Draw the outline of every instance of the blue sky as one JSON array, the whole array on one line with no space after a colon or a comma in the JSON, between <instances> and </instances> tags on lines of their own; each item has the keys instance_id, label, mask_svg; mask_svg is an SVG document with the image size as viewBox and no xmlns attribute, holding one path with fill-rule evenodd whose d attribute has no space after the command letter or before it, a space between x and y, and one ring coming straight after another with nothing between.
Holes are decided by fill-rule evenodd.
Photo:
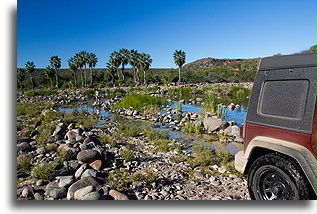
<instances>
[{"instance_id":1,"label":"blue sky","mask_svg":"<svg viewBox=\"0 0 317 214\"><path fill-rule=\"evenodd\" d=\"M107 0L18 0L18 29L17 50L18 56L17 63L18 67L23 67L27 61L33 61L38 69L48 66L50 56L57 55L62 59L62 67L67 68L67 60L77 52L84 50L95 53L99 60L97 67L104 67L112 51L122 48L133 49L150 54L153 60L152 67L163 67L167 68L176 67L173 62L173 51L180 48L185 51L187 55L186 63L199 59L208 57L221 58L252 58L269 56L279 52L283 54L288 54L300 51L308 48L316 43L316 5L315 0L267 0L263 1L251 0L162 0L151 1L141 0L121 1Z\"/></svg>"}]
</instances>

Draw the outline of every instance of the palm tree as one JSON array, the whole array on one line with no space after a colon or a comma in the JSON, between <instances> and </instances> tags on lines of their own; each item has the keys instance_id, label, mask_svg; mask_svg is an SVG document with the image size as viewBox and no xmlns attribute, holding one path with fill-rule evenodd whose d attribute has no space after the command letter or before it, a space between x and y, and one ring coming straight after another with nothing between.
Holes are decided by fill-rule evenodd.
<instances>
[{"instance_id":1,"label":"palm tree","mask_svg":"<svg viewBox=\"0 0 317 214\"><path fill-rule=\"evenodd\" d=\"M180 50L175 50L173 57L174 57L174 62L178 67L179 72L179 76L178 83L181 83L181 68L183 64L184 64L186 59L186 55L184 51Z\"/></svg>"},{"instance_id":2,"label":"palm tree","mask_svg":"<svg viewBox=\"0 0 317 214\"><path fill-rule=\"evenodd\" d=\"M88 60L88 53L85 51L81 51L79 54L80 59L81 63L84 67L84 77L85 83L84 81L85 88L87 84L87 70L86 68Z\"/></svg>"},{"instance_id":3,"label":"palm tree","mask_svg":"<svg viewBox=\"0 0 317 214\"><path fill-rule=\"evenodd\" d=\"M109 63L112 64L110 65L116 69L118 75L118 79L120 79L120 74L119 69L118 69L121 63L121 55L117 52L115 51L111 53L110 56ZM123 82L123 79L122 80Z\"/></svg>"},{"instance_id":4,"label":"palm tree","mask_svg":"<svg viewBox=\"0 0 317 214\"><path fill-rule=\"evenodd\" d=\"M92 67L93 69L96 65L98 61L98 59L94 53L88 53L87 62L88 66L90 69L90 77L91 81L90 82L92 88L93 82L93 72Z\"/></svg>"},{"instance_id":5,"label":"palm tree","mask_svg":"<svg viewBox=\"0 0 317 214\"><path fill-rule=\"evenodd\" d=\"M125 80L124 69L126 64L127 66L129 59L129 50L128 50L124 48L123 48L119 50L119 54L122 56L120 57L122 68L121 73L123 81Z\"/></svg>"},{"instance_id":6,"label":"palm tree","mask_svg":"<svg viewBox=\"0 0 317 214\"><path fill-rule=\"evenodd\" d=\"M107 70L111 78L111 81L114 88L115 86L115 74L117 70L117 68L113 66L110 62L108 62L106 68L107 66Z\"/></svg>"},{"instance_id":7,"label":"palm tree","mask_svg":"<svg viewBox=\"0 0 317 214\"><path fill-rule=\"evenodd\" d=\"M44 72L45 72L45 75L50 81L51 88L53 88L53 83L52 78L53 78L55 74L55 70L50 66L47 66Z\"/></svg>"},{"instance_id":8,"label":"palm tree","mask_svg":"<svg viewBox=\"0 0 317 214\"><path fill-rule=\"evenodd\" d=\"M32 74L35 70L35 65L33 61L31 62L29 61L25 64L25 68L26 72L30 74L31 85L31 89L34 90L34 86Z\"/></svg>"},{"instance_id":9,"label":"palm tree","mask_svg":"<svg viewBox=\"0 0 317 214\"><path fill-rule=\"evenodd\" d=\"M50 63L51 69L52 67L55 71L56 85L55 87L58 88L59 86L58 75L58 71L61 66L61 59L57 56L52 56L50 59Z\"/></svg>"},{"instance_id":10,"label":"palm tree","mask_svg":"<svg viewBox=\"0 0 317 214\"><path fill-rule=\"evenodd\" d=\"M25 69L21 68L18 68L17 71L17 82L20 89L24 88L23 87L22 83L25 78Z\"/></svg>"},{"instance_id":11,"label":"palm tree","mask_svg":"<svg viewBox=\"0 0 317 214\"><path fill-rule=\"evenodd\" d=\"M140 54L137 52L138 51L133 49L130 51L129 58L129 62L128 60L129 64L133 67L133 75L135 84L137 85L138 81L138 66Z\"/></svg>"},{"instance_id":12,"label":"palm tree","mask_svg":"<svg viewBox=\"0 0 317 214\"><path fill-rule=\"evenodd\" d=\"M77 68L78 69L80 70L81 84L82 86L83 84L83 76L82 74L83 62L79 53L76 53L73 58L74 58L73 63Z\"/></svg>"},{"instance_id":13,"label":"palm tree","mask_svg":"<svg viewBox=\"0 0 317 214\"><path fill-rule=\"evenodd\" d=\"M142 53L140 57L139 63L138 65L140 66L140 70L143 70L144 85L146 85L146 69L147 71L150 67L153 60L152 60L150 55L148 54Z\"/></svg>"},{"instance_id":14,"label":"palm tree","mask_svg":"<svg viewBox=\"0 0 317 214\"><path fill-rule=\"evenodd\" d=\"M77 83L76 72L78 69L78 64L76 64L76 62L75 58L71 57L68 61L68 65L71 72L73 73L74 77L74 85L76 89L77 87Z\"/></svg>"}]
</instances>

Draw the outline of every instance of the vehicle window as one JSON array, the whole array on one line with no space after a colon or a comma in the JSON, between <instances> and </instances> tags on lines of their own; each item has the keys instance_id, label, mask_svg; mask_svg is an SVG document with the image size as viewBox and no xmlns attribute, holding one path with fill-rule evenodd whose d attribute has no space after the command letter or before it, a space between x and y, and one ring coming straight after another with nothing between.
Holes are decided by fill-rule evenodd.
<instances>
[{"instance_id":1,"label":"vehicle window","mask_svg":"<svg viewBox=\"0 0 317 214\"><path fill-rule=\"evenodd\" d=\"M258 112L261 116L274 117L279 117L285 119L298 120L302 120L304 114L306 103L307 95L309 87L309 80L280 80L278 81L266 81L262 88L259 105L258 106Z\"/></svg>"}]
</instances>

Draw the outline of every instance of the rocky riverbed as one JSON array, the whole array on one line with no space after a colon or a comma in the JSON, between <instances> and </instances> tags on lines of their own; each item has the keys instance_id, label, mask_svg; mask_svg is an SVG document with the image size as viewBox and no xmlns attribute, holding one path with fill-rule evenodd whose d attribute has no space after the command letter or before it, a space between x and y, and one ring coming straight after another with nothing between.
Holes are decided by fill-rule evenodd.
<instances>
[{"instance_id":1,"label":"rocky riverbed","mask_svg":"<svg viewBox=\"0 0 317 214\"><path fill-rule=\"evenodd\" d=\"M225 141L239 141L235 124L226 122L213 117L207 117L202 120L198 120L198 114L180 114L180 120L175 119L178 113L170 109L163 109L169 113L156 116L148 116L139 111L128 109L120 109L112 110L112 114L124 117L125 120L107 120L104 126L99 127L95 124L90 125L86 119L81 125L77 120L83 119L77 115L70 119L68 114L60 114L54 107L50 106L37 109L38 114L30 117L32 112L28 112L18 115L17 166L17 199L22 200L161 200L249 200L246 180L233 170L224 160L228 157L202 146L198 147L189 142L169 138L155 129L132 129L134 121L146 120L153 125L159 123L172 125L173 129L181 129L186 122L185 118L192 122L201 121L201 128L209 135L226 132ZM40 101L53 101L54 105L61 105L68 104L78 101L84 101L88 99L81 90L77 90L73 93L61 91L56 95L29 98L22 93L17 96L18 103L30 104ZM112 98L102 104L104 109L110 109L111 104L117 102L121 98ZM26 127L30 130L26 135L23 131ZM93 113L87 113L86 117L90 117Z\"/></svg>"}]
</instances>

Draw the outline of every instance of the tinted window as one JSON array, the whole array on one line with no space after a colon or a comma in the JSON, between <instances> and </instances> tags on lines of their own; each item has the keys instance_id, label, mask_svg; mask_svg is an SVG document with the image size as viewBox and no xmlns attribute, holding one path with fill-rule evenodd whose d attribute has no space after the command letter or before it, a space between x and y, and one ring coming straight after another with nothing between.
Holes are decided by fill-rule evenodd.
<instances>
[{"instance_id":1,"label":"tinted window","mask_svg":"<svg viewBox=\"0 0 317 214\"><path fill-rule=\"evenodd\" d=\"M279 81L266 81L262 88L260 100L258 107L258 113L263 116L272 117L280 117L286 119L293 119L300 120L303 118L305 109L307 96L309 85L309 80L281 80Z\"/></svg>"}]
</instances>

